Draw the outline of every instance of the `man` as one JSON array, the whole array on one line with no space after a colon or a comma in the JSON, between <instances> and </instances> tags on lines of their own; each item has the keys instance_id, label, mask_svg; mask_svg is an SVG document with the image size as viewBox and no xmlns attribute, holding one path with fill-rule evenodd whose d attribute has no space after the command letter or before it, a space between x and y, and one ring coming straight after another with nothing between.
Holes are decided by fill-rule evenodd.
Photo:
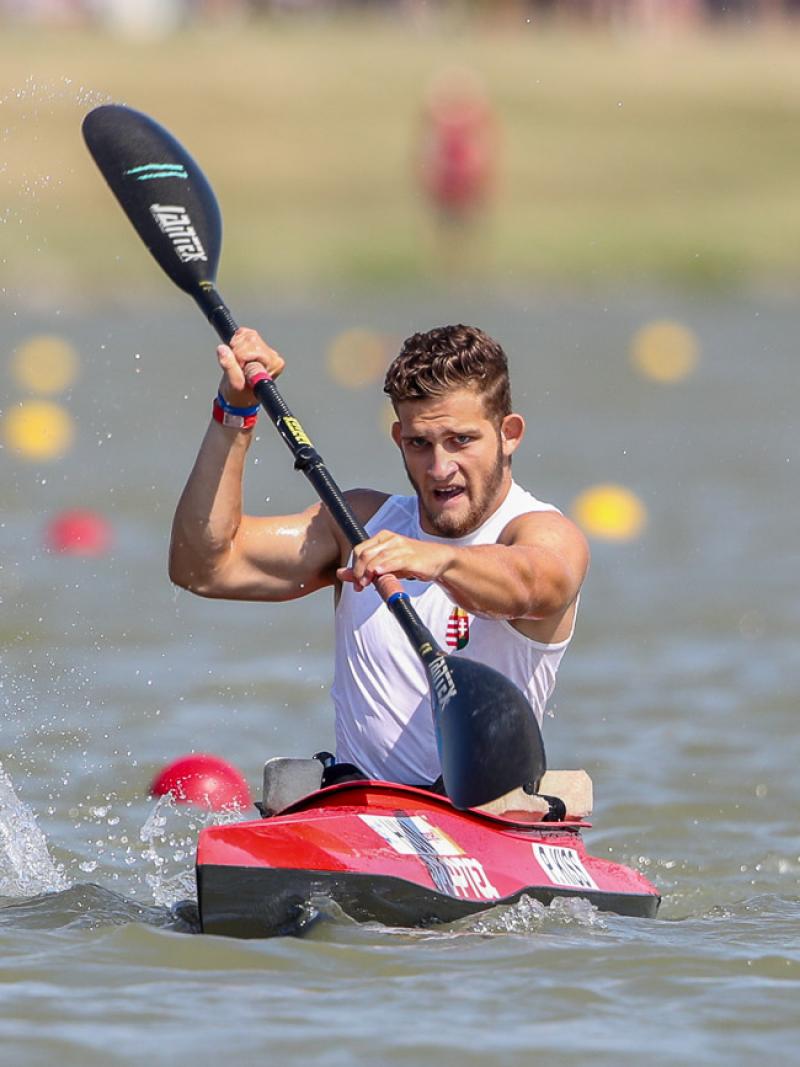
<instances>
[{"instance_id":1,"label":"man","mask_svg":"<svg viewBox=\"0 0 800 1067\"><path fill-rule=\"evenodd\" d=\"M369 776L413 784L431 784L440 776L427 682L421 664L372 584L383 573L404 580L413 605L438 642L503 672L526 694L540 723L563 655L573 631L579 591L588 565L588 547L578 528L551 505L540 502L512 481L511 460L525 433L524 417L512 411L507 364L502 348L481 330L455 325L412 335L388 370L385 385L397 417L391 432L416 495L404 498L373 490L353 490L345 496L370 536L354 550L319 502L293 516L257 517L242 515L242 479L257 403L246 381L244 368L253 363L277 378L285 361L254 330L242 329L216 352L223 374L212 420L175 514L170 555L170 578L201 596L278 602L303 596L330 585L335 589L336 660L332 693L336 714L336 759L353 764Z\"/></svg>"}]
</instances>

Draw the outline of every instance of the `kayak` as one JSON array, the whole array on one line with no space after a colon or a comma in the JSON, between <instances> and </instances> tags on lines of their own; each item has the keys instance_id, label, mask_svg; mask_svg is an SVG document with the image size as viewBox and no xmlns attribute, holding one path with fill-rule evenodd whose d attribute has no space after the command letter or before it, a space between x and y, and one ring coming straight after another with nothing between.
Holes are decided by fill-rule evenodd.
<instances>
[{"instance_id":1,"label":"kayak","mask_svg":"<svg viewBox=\"0 0 800 1067\"><path fill-rule=\"evenodd\" d=\"M660 901L658 890L639 871L587 854L581 832L591 825L582 816L586 802L564 803L557 797L528 797L521 789L482 809L458 810L447 798L420 788L375 780L347 781L294 796L305 785L318 782L321 767L316 761L277 759L266 762L262 818L204 828L199 834L196 866L200 928L208 934L256 938L303 932L315 898L331 899L356 922L376 921L394 927L424 927L452 921L498 905L511 905L525 895L547 905L559 898L583 898L602 911L637 917L655 917ZM539 790L566 783L565 793L581 772L548 772Z\"/></svg>"}]
</instances>

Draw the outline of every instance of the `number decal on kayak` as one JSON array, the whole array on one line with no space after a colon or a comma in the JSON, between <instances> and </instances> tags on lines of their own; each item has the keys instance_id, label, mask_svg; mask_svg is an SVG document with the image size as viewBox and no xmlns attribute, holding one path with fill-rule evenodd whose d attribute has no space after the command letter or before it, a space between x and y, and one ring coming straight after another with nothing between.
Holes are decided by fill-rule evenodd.
<instances>
[{"instance_id":1,"label":"number decal on kayak","mask_svg":"<svg viewBox=\"0 0 800 1067\"><path fill-rule=\"evenodd\" d=\"M585 889L598 889L598 887L584 866L576 851L572 848L533 843L532 847L535 858L545 874L553 884L566 887Z\"/></svg>"},{"instance_id":2,"label":"number decal on kayak","mask_svg":"<svg viewBox=\"0 0 800 1067\"><path fill-rule=\"evenodd\" d=\"M439 828L431 824L425 816L411 816L407 815L387 816L360 814L360 818L377 833L399 854L417 856L425 866L435 887L441 892L451 896L479 900L498 900L500 895L490 881L480 861L465 856L461 847Z\"/></svg>"}]
</instances>

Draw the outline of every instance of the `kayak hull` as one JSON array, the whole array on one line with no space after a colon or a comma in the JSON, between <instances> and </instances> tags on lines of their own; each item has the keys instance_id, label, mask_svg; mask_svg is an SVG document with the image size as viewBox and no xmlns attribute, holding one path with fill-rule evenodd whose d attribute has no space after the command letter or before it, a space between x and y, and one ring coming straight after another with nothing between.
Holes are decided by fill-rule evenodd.
<instances>
[{"instance_id":1,"label":"kayak hull","mask_svg":"<svg viewBox=\"0 0 800 1067\"><path fill-rule=\"evenodd\" d=\"M581 839L581 822L546 823L526 821L524 813L501 817L454 809L447 799L417 789L379 782L352 782L312 793L277 816L203 829L198 840L197 877L200 924L204 933L250 938L299 932L307 920L315 896L333 901L356 922L373 921L396 927L423 927L450 922L497 905L513 904L524 894L547 905L557 898L584 898L599 909L627 916L655 917L660 900L657 889L635 870L587 855Z\"/></svg>"},{"instance_id":2,"label":"kayak hull","mask_svg":"<svg viewBox=\"0 0 800 1067\"><path fill-rule=\"evenodd\" d=\"M389 876L277 870L205 866L198 871L198 896L200 901L201 928L204 933L242 938L263 938L300 933L308 922L308 903L318 897L335 901L349 917L358 922L376 922L393 927L429 927L454 921L485 910L491 906L515 904L524 894L547 906L558 898L584 898L602 911L640 918L655 918L660 898L647 894L621 894L596 892L589 896L586 891L537 886L528 887L491 904L455 898Z\"/></svg>"}]
</instances>

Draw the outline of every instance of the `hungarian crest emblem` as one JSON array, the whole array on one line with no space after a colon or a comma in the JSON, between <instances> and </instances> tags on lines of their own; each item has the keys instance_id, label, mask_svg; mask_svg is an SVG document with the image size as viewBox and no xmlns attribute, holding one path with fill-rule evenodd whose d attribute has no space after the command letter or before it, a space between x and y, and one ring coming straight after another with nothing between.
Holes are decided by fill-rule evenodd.
<instances>
[{"instance_id":1,"label":"hungarian crest emblem","mask_svg":"<svg viewBox=\"0 0 800 1067\"><path fill-rule=\"evenodd\" d=\"M469 615L465 610L456 605L451 613L448 620L446 639L448 647L458 650L465 648L469 641Z\"/></svg>"}]
</instances>

